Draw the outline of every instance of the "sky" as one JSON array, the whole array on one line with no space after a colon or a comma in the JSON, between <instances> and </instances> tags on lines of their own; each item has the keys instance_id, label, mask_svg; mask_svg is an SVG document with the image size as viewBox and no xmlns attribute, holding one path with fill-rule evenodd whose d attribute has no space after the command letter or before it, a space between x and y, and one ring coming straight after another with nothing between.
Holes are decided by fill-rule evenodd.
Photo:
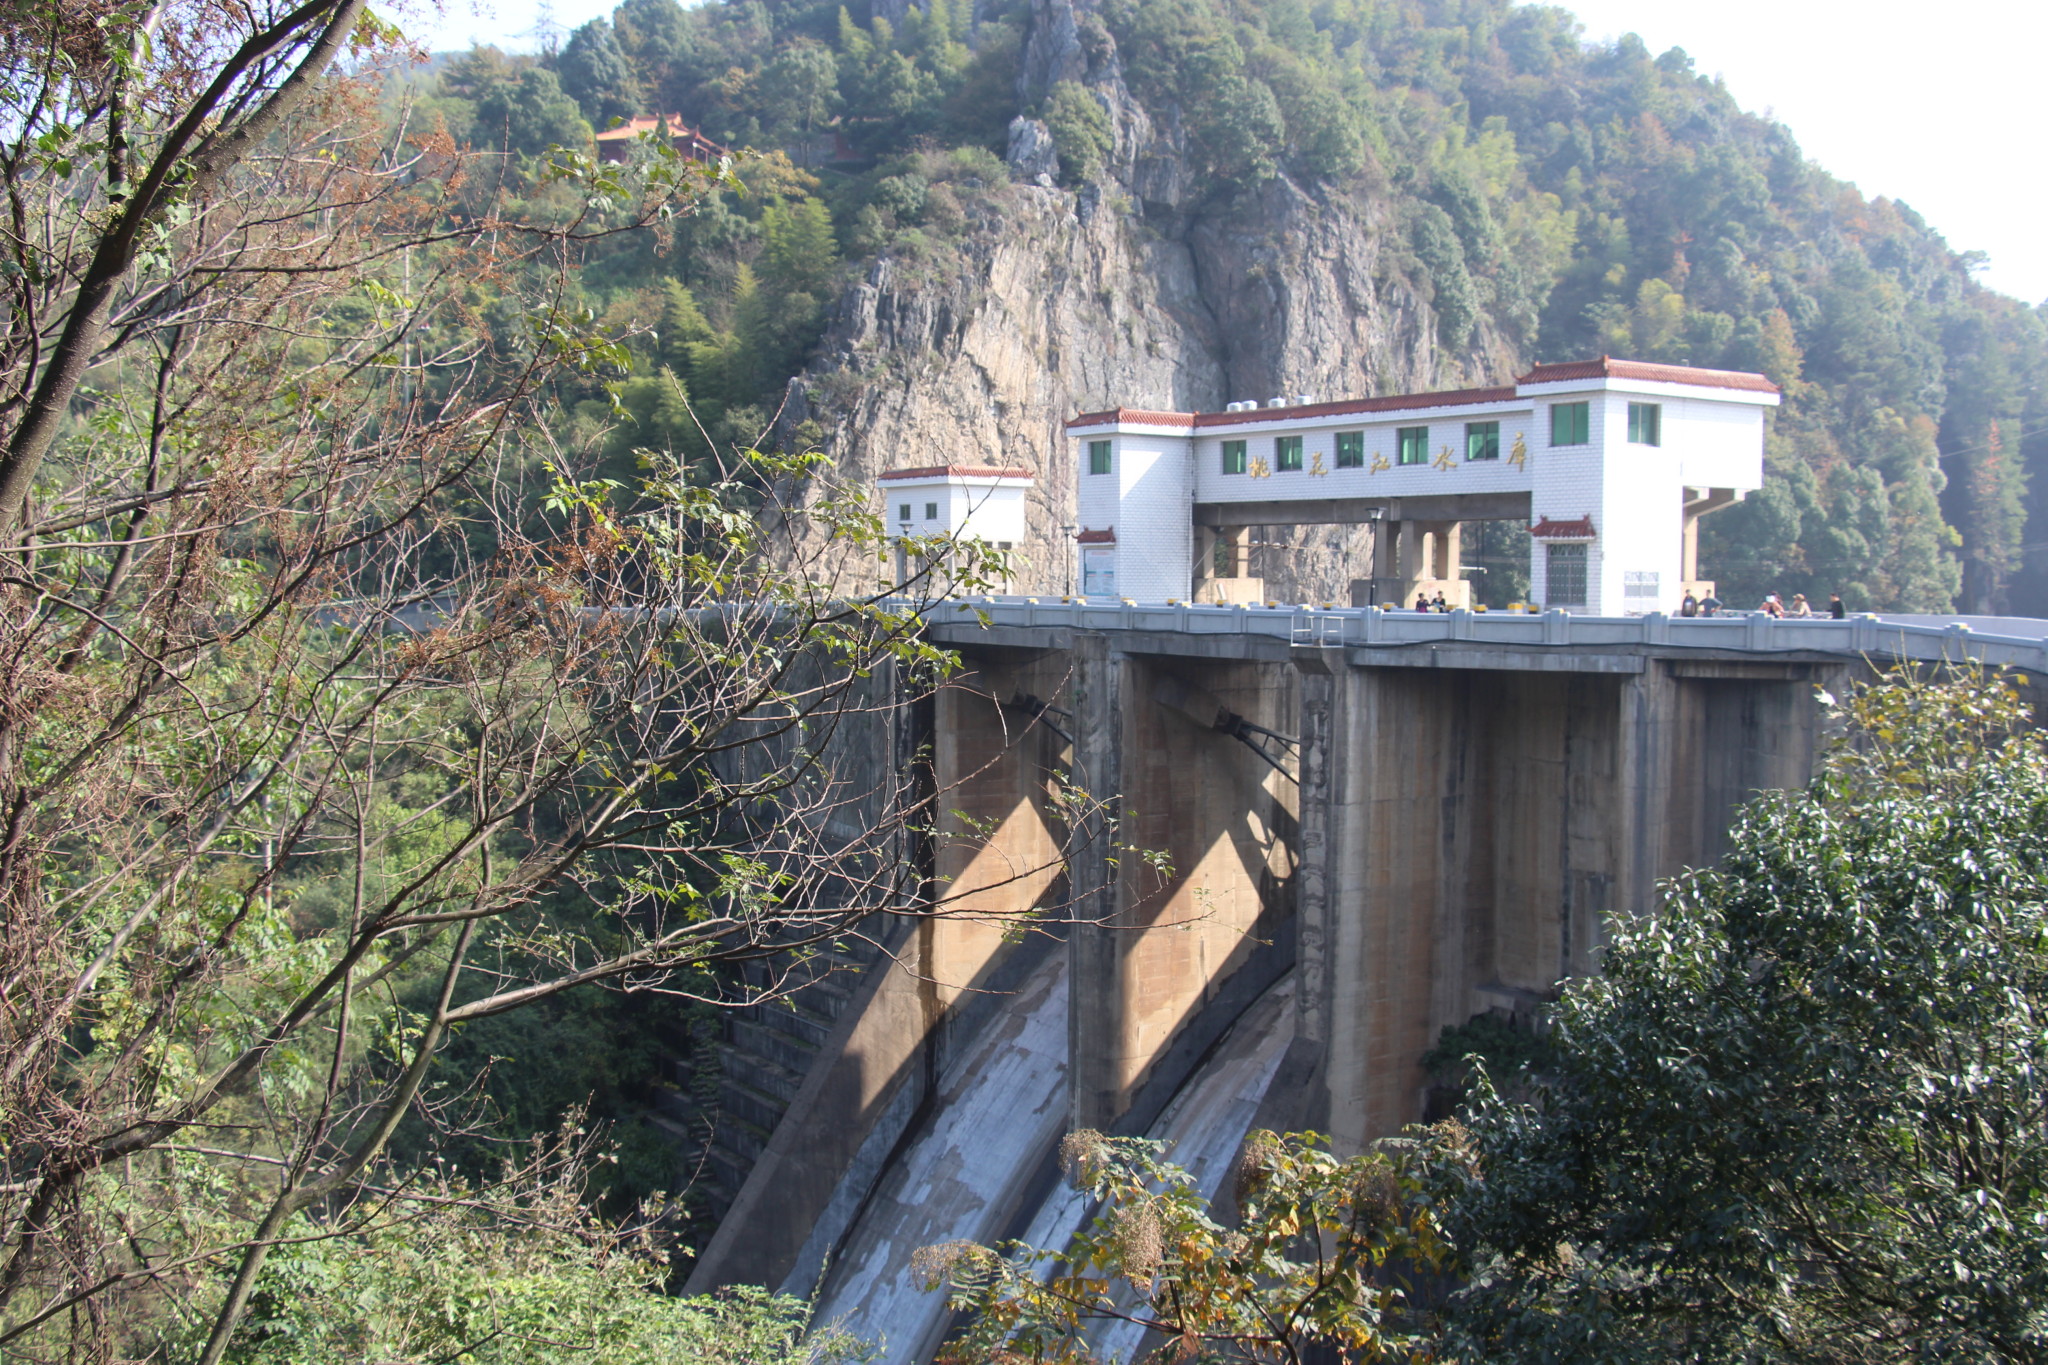
<instances>
[{"instance_id":1,"label":"sky","mask_svg":"<svg viewBox=\"0 0 2048 1365\"><path fill-rule=\"evenodd\" d=\"M1666 0L1577 0L1564 6L1580 16L1589 39L1608 40L1632 30L1656 53L1682 46L1703 74L1720 77L1744 107L1787 123L1808 157L1872 197L1887 196L1910 205L1958 251L1982 251L1990 257L1981 282L2033 304L2048 301L2048 177L2040 172L2035 151L2043 118L2040 57L2048 48L2048 5L2035 0L1912 0L1720 0L1705 6ZM435 50L464 49L473 41L530 51L543 30L543 12L560 33L612 10L617 0L447 0L440 18L401 18L401 25Z\"/></svg>"}]
</instances>

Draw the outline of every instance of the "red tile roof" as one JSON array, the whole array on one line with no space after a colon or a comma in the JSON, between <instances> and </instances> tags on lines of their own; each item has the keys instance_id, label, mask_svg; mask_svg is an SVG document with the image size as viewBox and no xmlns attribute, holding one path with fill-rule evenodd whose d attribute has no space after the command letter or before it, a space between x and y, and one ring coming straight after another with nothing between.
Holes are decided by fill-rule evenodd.
<instances>
[{"instance_id":1,"label":"red tile roof","mask_svg":"<svg viewBox=\"0 0 2048 1365\"><path fill-rule=\"evenodd\" d=\"M1083 530L1075 538L1078 544L1116 544L1116 535L1114 529L1103 529L1101 530Z\"/></svg>"},{"instance_id":2,"label":"red tile roof","mask_svg":"<svg viewBox=\"0 0 2048 1365\"><path fill-rule=\"evenodd\" d=\"M948 477L965 478L990 478L1032 480L1035 476L1029 470L990 466L940 465L888 471L877 476L878 481Z\"/></svg>"},{"instance_id":3,"label":"red tile roof","mask_svg":"<svg viewBox=\"0 0 2048 1365\"><path fill-rule=\"evenodd\" d=\"M1239 412L1168 412L1121 407L1082 414L1066 422L1067 428L1125 424L1194 428L1210 427L1513 401L1518 395L1514 386L1498 386L1243 410ZM1603 378L1629 379L1776 394L1781 390L1763 375L1601 357L1595 360L1539 365L1516 381L1520 385Z\"/></svg>"},{"instance_id":4,"label":"red tile roof","mask_svg":"<svg viewBox=\"0 0 2048 1365\"><path fill-rule=\"evenodd\" d=\"M1512 387L1489 387L1327 402L1277 408L1264 408L1233 413L1205 413L1195 416L1194 425L1199 427L1228 425L1275 420L1291 421L1306 418L1467 405L1514 400L1516 393Z\"/></svg>"},{"instance_id":5,"label":"red tile roof","mask_svg":"<svg viewBox=\"0 0 2048 1365\"><path fill-rule=\"evenodd\" d=\"M1603 356L1595 360L1539 365L1518 379L1519 385L1602 378L1615 378L1733 389L1752 392L1779 393L1779 388L1763 375L1745 372L1735 372L1617 359Z\"/></svg>"},{"instance_id":6,"label":"red tile roof","mask_svg":"<svg viewBox=\"0 0 2048 1365\"><path fill-rule=\"evenodd\" d=\"M665 123L670 133L672 144L679 153L691 160L707 160L731 154L729 149L712 141L674 116L663 117L648 115L635 117L616 127L596 132L594 136L602 159L614 159L614 155L623 156L623 145L633 138L656 131L657 127Z\"/></svg>"},{"instance_id":7,"label":"red tile roof","mask_svg":"<svg viewBox=\"0 0 2048 1365\"><path fill-rule=\"evenodd\" d=\"M1065 423L1068 428L1101 425L1142 424L1190 427L1196 424L1195 415L1190 413L1156 411L1118 407L1113 409L1081 414Z\"/></svg>"},{"instance_id":8,"label":"red tile roof","mask_svg":"<svg viewBox=\"0 0 2048 1365\"><path fill-rule=\"evenodd\" d=\"M1541 519L1532 526L1530 533L1532 537L1542 539L1595 539L1595 530L1590 514L1576 519L1566 520L1553 520L1547 517Z\"/></svg>"}]
</instances>

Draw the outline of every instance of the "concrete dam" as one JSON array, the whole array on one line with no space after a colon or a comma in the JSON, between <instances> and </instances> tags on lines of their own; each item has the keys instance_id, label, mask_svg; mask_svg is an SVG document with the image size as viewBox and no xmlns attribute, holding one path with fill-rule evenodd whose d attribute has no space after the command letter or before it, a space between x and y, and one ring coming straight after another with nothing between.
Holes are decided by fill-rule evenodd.
<instances>
[{"instance_id":1,"label":"concrete dam","mask_svg":"<svg viewBox=\"0 0 2048 1365\"><path fill-rule=\"evenodd\" d=\"M691 1291L749 1282L817 1298L819 1318L886 1341L885 1361L927 1362L951 1325L943 1294L923 1292L909 1270L917 1248L957 1238L1063 1244L1092 1214L1057 1175L1058 1140L1076 1127L1159 1137L1215 1196L1252 1128L1317 1129L1348 1152L1424 1119L1439 1102L1421 1060L1443 1029L1488 1013L1529 1021L1569 976L1596 971L1609 918L1652 913L1660 879L1720 857L1734 809L1757 792L1807 781L1828 719L1815 694L1895 662L1965 661L2026 674L2029 695L2048 668L2048 622L1935 623L1926 618L1604 617L1008 601L942 603L926 627L963 665L918 719L940 814L923 871L954 910L899 926L881 951L734 1022L726 1104L708 1164L721 1181L722 1222L694 1268ZM1096 1349L1118 1359L1138 1342L1102 1338ZM1071 803L1062 774L1101 805Z\"/></svg>"}]
</instances>

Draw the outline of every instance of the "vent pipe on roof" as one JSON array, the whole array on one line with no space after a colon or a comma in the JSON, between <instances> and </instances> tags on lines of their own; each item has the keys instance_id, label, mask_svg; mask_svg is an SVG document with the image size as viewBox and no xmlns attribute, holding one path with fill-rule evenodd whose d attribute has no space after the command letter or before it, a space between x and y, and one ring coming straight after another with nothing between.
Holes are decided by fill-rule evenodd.
<instances>
[{"instance_id":1,"label":"vent pipe on roof","mask_svg":"<svg viewBox=\"0 0 2048 1365\"><path fill-rule=\"evenodd\" d=\"M1312 404L1314 400L1314 395L1307 393L1296 394L1295 403L1299 406L1307 406Z\"/></svg>"},{"instance_id":2,"label":"vent pipe on roof","mask_svg":"<svg viewBox=\"0 0 2048 1365\"><path fill-rule=\"evenodd\" d=\"M1284 396L1277 396L1268 400L1267 407L1275 409L1279 408L1283 408L1287 406L1287 401Z\"/></svg>"}]
</instances>

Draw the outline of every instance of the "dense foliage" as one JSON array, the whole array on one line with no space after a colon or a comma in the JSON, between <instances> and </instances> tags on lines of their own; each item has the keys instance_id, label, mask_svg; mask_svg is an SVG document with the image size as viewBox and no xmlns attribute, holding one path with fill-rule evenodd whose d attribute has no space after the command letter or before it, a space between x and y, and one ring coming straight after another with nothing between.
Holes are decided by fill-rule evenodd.
<instances>
[{"instance_id":1,"label":"dense foliage","mask_svg":"<svg viewBox=\"0 0 2048 1365\"><path fill-rule=\"evenodd\" d=\"M734 964L834 946L876 915L939 910L901 846L934 817L902 767L866 762L899 699L944 679L950 664L878 590L893 575L866 488L842 488L815 452L615 439L633 415L630 353L564 286L585 252L620 237L645 245L729 178L652 143L621 165L562 148L512 165L377 113L375 84L341 70L343 52L372 66L397 40L358 0L182 1L101 12L63 4L14 5L0 21L0 183L17 209L0 251L0 851L0 1352L22 1360L500 1358L677 1351L731 1326L775 1353L809 1358L790 1304L641 1302L670 1276L652 1228L616 1225L591 1207L613 1148L533 1144L586 1097L615 1098L647 1069L594 991L657 999L671 1019L751 991ZM985 553L932 540L900 548L911 594L986 570ZM547 80L523 78L500 122L560 113ZM674 1192L689 1178L673 1149L636 1176ZM596 1056L538 1065L580 1033ZM562 411L567 391L605 404L606 419ZM790 272L807 231L792 211Z\"/></svg>"},{"instance_id":2,"label":"dense foliage","mask_svg":"<svg viewBox=\"0 0 2048 1365\"><path fill-rule=\"evenodd\" d=\"M1684 877L1656 919L1618 927L1601 977L1570 984L1528 1102L1481 1096L1469 1116L1471 1162L1442 1185L1443 1217L1473 1276L1453 1316L1455 1356L1493 1362L2048 1360L2048 852L2048 763L2009 687L1960 674L1932 684L1895 679L1855 691L1842 706L1852 731L1807 792L1760 798L1742 820L1723 866Z\"/></svg>"},{"instance_id":3,"label":"dense foliage","mask_svg":"<svg viewBox=\"0 0 2048 1365\"><path fill-rule=\"evenodd\" d=\"M2047 537L2030 533L2029 470L2048 455L2044 330L2037 312L1973 284L1972 265L1905 205L1861 193L1805 160L1788 129L1744 111L1678 49L1653 57L1635 37L1588 47L1565 9L1483 0L1121 0L1072 15L1088 77L1034 89L1023 56L1067 21L1064 6L948 3L891 8L764 0L681 7L673 0L630 0L536 62L475 51L447 66L427 107L459 135L526 153L632 113L674 113L728 144L784 152L803 169L759 178L754 196L717 205L679 229L677 249L661 257L629 245L583 272L582 286L608 318L659 326L636 351L636 419L665 441L692 441L671 418L685 393L717 424L757 428L806 359L850 263L881 253L942 270L958 243L1000 234L1007 123L1020 113L1047 123L1067 185L1110 179L1138 148L1115 147L1118 102L1131 99L1165 130L1189 190L1176 204L1116 200L1172 235L1205 216L1243 218L1261 181L1280 175L1386 211L1396 265L1432 303L1450 382L1496 382L1516 365L1602 353L1764 372L1784 387L1764 492L1706 522L1705 562L1729 602L1746 605L1766 590L1842 593L1854 609L2048 611ZM1524 546L1502 544L1491 568L1508 575Z\"/></svg>"},{"instance_id":4,"label":"dense foliage","mask_svg":"<svg viewBox=\"0 0 2048 1365\"><path fill-rule=\"evenodd\" d=\"M1427 1315L1412 1311L1408 1282L1437 1268L1447 1256L1434 1209L1421 1192L1422 1163L1410 1149L1338 1159L1312 1134L1252 1133L1245 1142L1224 1222L1195 1188L1190 1173L1162 1158L1162 1143L1082 1131L1069 1135L1062 1147L1063 1164L1076 1188L1087 1192L1095 1211L1089 1226L1067 1247L948 1243L918 1252L928 1289L949 1288L953 1305L972 1316L938 1358L956 1365L1015 1361L1087 1365L1101 1358L1090 1344L1106 1323L1122 1323L1165 1338L1154 1359L1299 1363L1318 1349L1347 1361L1397 1360L1426 1345ZM1450 1151L1449 1134L1438 1134L1431 1151Z\"/></svg>"}]
</instances>

